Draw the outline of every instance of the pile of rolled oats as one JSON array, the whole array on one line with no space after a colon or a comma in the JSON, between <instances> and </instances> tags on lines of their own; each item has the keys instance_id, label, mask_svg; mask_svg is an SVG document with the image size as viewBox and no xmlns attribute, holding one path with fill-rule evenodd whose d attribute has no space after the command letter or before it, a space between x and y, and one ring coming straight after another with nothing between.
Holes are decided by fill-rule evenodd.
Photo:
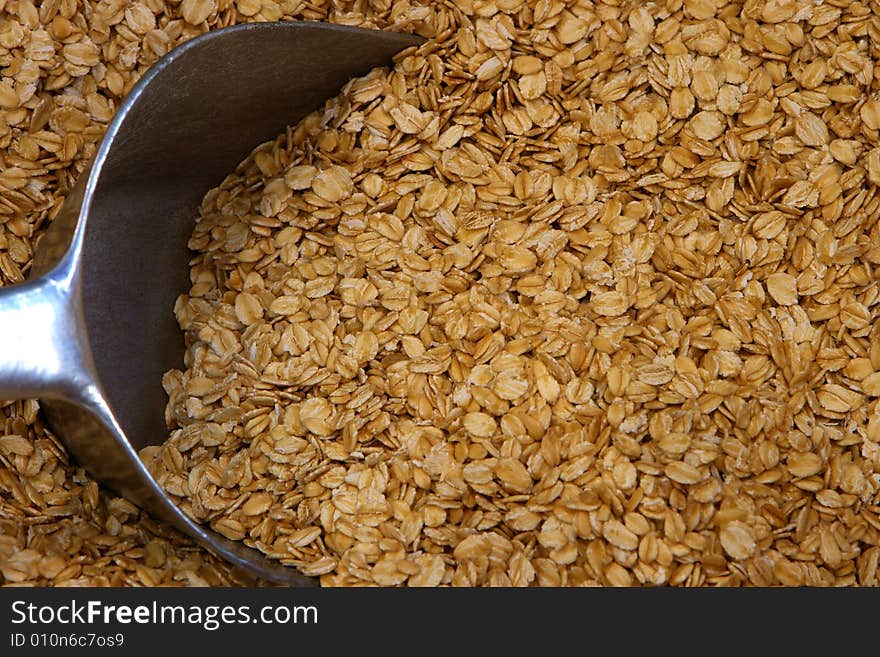
<instances>
[{"instance_id":1,"label":"pile of rolled oats","mask_svg":"<svg viewBox=\"0 0 880 657\"><path fill-rule=\"evenodd\" d=\"M880 341L876 330L878 241L878 104L871 38L878 24L866 5L794 2L602 3L498 0L423 4L407 14L432 39L393 67L352 82L321 110L255 153L204 200L194 236L193 289L175 307L189 345L186 371L166 375L172 439L144 454L160 481L191 516L331 585L789 584L877 582L879 436L874 399L880 392Z\"/></svg>"},{"instance_id":2,"label":"pile of rolled oats","mask_svg":"<svg viewBox=\"0 0 880 657\"><path fill-rule=\"evenodd\" d=\"M0 27L0 137L6 169L0 173L0 270L10 282L27 269L32 239L53 215L123 93L159 54L204 29L245 20L310 19L422 33L427 43L400 56L395 66L353 81L327 106L254 153L204 200L193 238L192 288L174 308L188 339L186 369L165 376L171 439L142 455L163 485L189 515L331 585L877 585L880 550L880 344L877 269L880 259L880 2L840 0L601 2L582 0L315 1L205 0L79 3L0 0L9 21ZM6 582L96 581L156 584L199 569L225 581L218 565L95 486L68 464L57 442L40 424L33 401L10 405L0 448L0 573Z\"/></svg>"}]
</instances>

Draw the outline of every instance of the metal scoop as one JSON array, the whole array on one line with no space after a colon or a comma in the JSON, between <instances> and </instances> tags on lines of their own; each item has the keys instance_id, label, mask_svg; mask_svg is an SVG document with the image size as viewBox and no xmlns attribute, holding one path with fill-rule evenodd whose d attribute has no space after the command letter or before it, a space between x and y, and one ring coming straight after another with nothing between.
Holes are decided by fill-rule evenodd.
<instances>
[{"instance_id":1,"label":"metal scoop","mask_svg":"<svg viewBox=\"0 0 880 657\"><path fill-rule=\"evenodd\" d=\"M139 449L167 438L162 373L183 364L184 341L172 311L176 297L189 288L189 257L187 246L202 195L222 180L255 146L276 136L335 94L346 81L388 62L396 52L422 42L415 36L314 23L286 22L241 25L211 32L185 43L157 62L132 90L112 121L89 169L83 172L39 246L28 283L0 289L0 399L40 398L47 421L72 454L94 478L249 573L283 585L311 585L315 581L238 542L231 541L189 519L162 490L138 458Z\"/></svg>"}]
</instances>

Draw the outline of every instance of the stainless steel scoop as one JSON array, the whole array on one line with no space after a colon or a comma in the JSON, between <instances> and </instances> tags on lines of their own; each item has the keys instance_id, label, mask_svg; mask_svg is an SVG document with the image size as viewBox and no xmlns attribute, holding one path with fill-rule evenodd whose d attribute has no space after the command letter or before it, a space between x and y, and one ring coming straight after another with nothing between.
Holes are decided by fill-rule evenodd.
<instances>
[{"instance_id":1,"label":"stainless steel scoop","mask_svg":"<svg viewBox=\"0 0 880 657\"><path fill-rule=\"evenodd\" d=\"M114 118L88 170L84 171L39 245L28 283L0 289L0 399L40 398L47 421L72 454L93 477L224 558L256 576L288 585L310 585L315 581L193 522L175 506L140 462L137 450L165 439L163 372L183 365L184 341L172 311L176 297L189 288L189 253L186 246L202 195L218 183L257 145L272 138L319 106L350 78L387 63L396 52L421 41L415 36L313 23L254 23L218 30L188 41L157 62L131 91Z\"/></svg>"}]
</instances>

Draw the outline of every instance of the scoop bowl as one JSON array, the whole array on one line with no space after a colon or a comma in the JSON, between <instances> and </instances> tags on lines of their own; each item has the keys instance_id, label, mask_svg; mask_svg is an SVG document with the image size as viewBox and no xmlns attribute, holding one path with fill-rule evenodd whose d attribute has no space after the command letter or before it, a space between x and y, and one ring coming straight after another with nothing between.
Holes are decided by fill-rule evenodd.
<instances>
[{"instance_id":1,"label":"scoop bowl","mask_svg":"<svg viewBox=\"0 0 880 657\"><path fill-rule=\"evenodd\" d=\"M229 540L188 518L158 485L138 457L138 450L167 438L164 409L167 399L161 385L163 372L183 365L184 341L172 311L176 297L189 288L189 240L200 199L260 143L272 138L320 106L351 78L388 63L394 54L422 40L410 35L306 22L244 24L210 32L175 48L147 71L120 106L87 170L83 172L38 247L29 281L0 289L0 399L39 398L46 420L76 460L98 481L253 576L284 585L307 586L316 582L240 543Z\"/></svg>"}]
</instances>

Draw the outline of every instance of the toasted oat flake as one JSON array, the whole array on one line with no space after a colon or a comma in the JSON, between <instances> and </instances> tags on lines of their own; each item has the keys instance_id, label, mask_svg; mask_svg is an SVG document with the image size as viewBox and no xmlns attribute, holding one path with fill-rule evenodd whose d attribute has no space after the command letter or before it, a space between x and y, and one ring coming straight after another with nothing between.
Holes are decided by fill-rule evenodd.
<instances>
[{"instance_id":1,"label":"toasted oat flake","mask_svg":"<svg viewBox=\"0 0 880 657\"><path fill-rule=\"evenodd\" d=\"M797 285L797 281L794 276L786 273L773 273L767 279L767 289L773 300L782 305L789 306L797 303L798 298Z\"/></svg>"},{"instance_id":2,"label":"toasted oat flake","mask_svg":"<svg viewBox=\"0 0 880 657\"><path fill-rule=\"evenodd\" d=\"M198 25L203 23L217 8L217 4L216 0L183 0L180 9L182 16L186 22L192 25Z\"/></svg>"},{"instance_id":3,"label":"toasted oat flake","mask_svg":"<svg viewBox=\"0 0 880 657\"><path fill-rule=\"evenodd\" d=\"M811 146L824 146L828 141L829 137L828 128L821 118L811 112L807 111L801 114L795 121L795 133L800 140L806 145Z\"/></svg>"},{"instance_id":4,"label":"toasted oat flake","mask_svg":"<svg viewBox=\"0 0 880 657\"><path fill-rule=\"evenodd\" d=\"M690 126L696 136L701 139L710 140L715 139L723 133L725 124L723 118L719 112L703 111L694 116L689 123Z\"/></svg>"},{"instance_id":5,"label":"toasted oat flake","mask_svg":"<svg viewBox=\"0 0 880 657\"><path fill-rule=\"evenodd\" d=\"M623 293L614 291L602 292L595 295L592 300L591 307L597 314L605 316L618 316L624 313L629 306L628 300Z\"/></svg>"},{"instance_id":6,"label":"toasted oat flake","mask_svg":"<svg viewBox=\"0 0 880 657\"><path fill-rule=\"evenodd\" d=\"M751 531L749 527L744 523L740 521L733 521L721 528L720 535L721 544L725 552L732 558L738 560L746 559L753 555L757 546Z\"/></svg>"},{"instance_id":7,"label":"toasted oat flake","mask_svg":"<svg viewBox=\"0 0 880 657\"><path fill-rule=\"evenodd\" d=\"M865 126L872 130L876 130L880 129L880 101L874 98L872 98L863 104L859 112L859 115Z\"/></svg>"},{"instance_id":8,"label":"toasted oat flake","mask_svg":"<svg viewBox=\"0 0 880 657\"><path fill-rule=\"evenodd\" d=\"M489 437L493 435L496 429L496 422L491 415L481 412L472 412L464 416L463 420L463 424L466 430L474 436L483 437Z\"/></svg>"}]
</instances>

